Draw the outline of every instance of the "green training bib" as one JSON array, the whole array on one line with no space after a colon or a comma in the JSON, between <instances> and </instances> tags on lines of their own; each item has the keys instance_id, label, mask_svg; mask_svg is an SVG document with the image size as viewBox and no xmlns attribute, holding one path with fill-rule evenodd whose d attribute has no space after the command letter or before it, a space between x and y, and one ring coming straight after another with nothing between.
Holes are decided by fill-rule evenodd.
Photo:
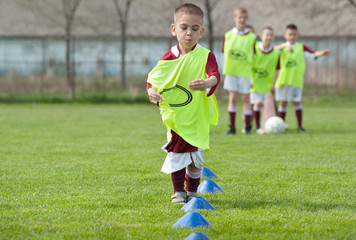
<instances>
[{"instance_id":1,"label":"green training bib","mask_svg":"<svg viewBox=\"0 0 356 240\"><path fill-rule=\"evenodd\" d=\"M255 53L252 70L252 87L249 91L264 94L271 94L271 89L274 79L278 62L280 51L274 48L271 53L264 53L260 50L259 46L261 42L257 42L255 48Z\"/></svg>"},{"instance_id":2,"label":"green training bib","mask_svg":"<svg viewBox=\"0 0 356 240\"><path fill-rule=\"evenodd\" d=\"M291 53L288 48L283 48L280 61L280 69L276 84L276 88L280 88L285 85L289 85L294 86L299 88L303 88L303 81L305 69L304 52L303 44L300 43L293 46L293 52Z\"/></svg>"},{"instance_id":3,"label":"green training bib","mask_svg":"<svg viewBox=\"0 0 356 240\"><path fill-rule=\"evenodd\" d=\"M198 79L207 79L206 69L206 65L208 57L210 51L202 47L199 47L180 58L173 60L163 60L159 61L156 67L149 73L147 82L153 86L162 97L162 101L160 104L160 111L163 122L167 128L169 134L171 129L193 146L203 149L209 149L209 134L211 125L216 125L218 121L218 108L216 99L214 94L209 97L205 95L206 91L193 91L188 88L189 82Z\"/></svg>"},{"instance_id":4,"label":"green training bib","mask_svg":"<svg viewBox=\"0 0 356 240\"><path fill-rule=\"evenodd\" d=\"M240 35L235 33L232 29L225 34L224 49L224 62L223 75L233 75L247 78L251 78L252 74L252 67L253 53L256 36L254 33L249 33L245 35Z\"/></svg>"}]
</instances>

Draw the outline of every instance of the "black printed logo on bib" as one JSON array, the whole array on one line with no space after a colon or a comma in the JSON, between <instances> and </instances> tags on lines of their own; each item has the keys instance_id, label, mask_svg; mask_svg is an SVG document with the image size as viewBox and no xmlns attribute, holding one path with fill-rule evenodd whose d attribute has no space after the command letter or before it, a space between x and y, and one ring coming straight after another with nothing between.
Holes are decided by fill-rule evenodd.
<instances>
[{"instance_id":1,"label":"black printed logo on bib","mask_svg":"<svg viewBox=\"0 0 356 240\"><path fill-rule=\"evenodd\" d=\"M245 61L247 58L247 54L244 52L238 49L233 49L229 51L229 56L233 59L240 61Z\"/></svg>"},{"instance_id":2,"label":"black printed logo on bib","mask_svg":"<svg viewBox=\"0 0 356 240\"><path fill-rule=\"evenodd\" d=\"M291 68L296 66L297 64L297 62L293 59L289 59L285 66L287 68Z\"/></svg>"},{"instance_id":3,"label":"black printed logo on bib","mask_svg":"<svg viewBox=\"0 0 356 240\"><path fill-rule=\"evenodd\" d=\"M163 89L163 91L159 93L165 96L165 97L169 99L169 105L172 107L182 107L187 105L192 101L193 97L190 91L187 89L179 85L177 85L171 88Z\"/></svg>"},{"instance_id":4,"label":"black printed logo on bib","mask_svg":"<svg viewBox=\"0 0 356 240\"><path fill-rule=\"evenodd\" d=\"M253 72L256 78L264 78L268 76L268 73L265 69L261 68L253 68Z\"/></svg>"}]
</instances>

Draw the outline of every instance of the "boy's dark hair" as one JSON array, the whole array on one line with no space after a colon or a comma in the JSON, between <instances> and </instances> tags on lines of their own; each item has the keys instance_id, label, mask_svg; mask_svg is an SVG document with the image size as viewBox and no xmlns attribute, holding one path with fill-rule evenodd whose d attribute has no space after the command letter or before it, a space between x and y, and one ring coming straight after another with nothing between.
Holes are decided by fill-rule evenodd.
<instances>
[{"instance_id":1,"label":"boy's dark hair","mask_svg":"<svg viewBox=\"0 0 356 240\"><path fill-rule=\"evenodd\" d=\"M201 8L193 4L189 3L186 3L176 8L174 13L175 21L177 16L180 13L184 13L196 15L201 17L203 21L204 17L204 13L201 9Z\"/></svg>"},{"instance_id":2,"label":"boy's dark hair","mask_svg":"<svg viewBox=\"0 0 356 240\"><path fill-rule=\"evenodd\" d=\"M298 30L296 25L294 24L288 24L286 27L286 29L295 30L297 31Z\"/></svg>"}]
</instances>

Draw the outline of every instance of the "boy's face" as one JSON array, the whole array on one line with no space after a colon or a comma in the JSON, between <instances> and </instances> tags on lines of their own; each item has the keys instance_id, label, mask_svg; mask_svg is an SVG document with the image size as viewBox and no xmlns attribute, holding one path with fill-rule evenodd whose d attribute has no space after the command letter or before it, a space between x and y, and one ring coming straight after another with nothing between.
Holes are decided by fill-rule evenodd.
<instances>
[{"instance_id":1,"label":"boy's face","mask_svg":"<svg viewBox=\"0 0 356 240\"><path fill-rule=\"evenodd\" d=\"M248 18L248 17L247 13L244 13L239 10L235 10L234 16L234 20L236 28L240 29L244 29L246 25Z\"/></svg>"},{"instance_id":2,"label":"boy's face","mask_svg":"<svg viewBox=\"0 0 356 240\"><path fill-rule=\"evenodd\" d=\"M299 36L298 31L294 29L286 29L285 34L284 32L284 37L286 40L287 41L291 43L292 44L294 44L297 40Z\"/></svg>"},{"instance_id":3,"label":"boy's face","mask_svg":"<svg viewBox=\"0 0 356 240\"><path fill-rule=\"evenodd\" d=\"M272 43L275 37L274 34L274 32L269 29L264 29L260 37L262 41L263 44L270 46Z\"/></svg>"},{"instance_id":4,"label":"boy's face","mask_svg":"<svg viewBox=\"0 0 356 240\"><path fill-rule=\"evenodd\" d=\"M173 36L177 37L177 39L179 43L180 48L185 48L180 50L190 51L195 45L196 45L203 35L204 32L204 28L202 26L202 19L200 16L192 14L181 13L176 17L175 22L175 23L171 25L171 32Z\"/></svg>"}]
</instances>

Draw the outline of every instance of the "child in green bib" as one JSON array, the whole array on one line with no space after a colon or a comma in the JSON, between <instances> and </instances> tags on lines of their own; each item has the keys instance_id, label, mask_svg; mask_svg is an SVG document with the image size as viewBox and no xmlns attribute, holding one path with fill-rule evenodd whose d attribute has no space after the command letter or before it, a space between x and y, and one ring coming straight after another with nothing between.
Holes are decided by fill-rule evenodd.
<instances>
[{"instance_id":1,"label":"child in green bib","mask_svg":"<svg viewBox=\"0 0 356 240\"><path fill-rule=\"evenodd\" d=\"M321 56L325 55L329 55L329 50L327 49L320 51L313 51L303 44L297 42L299 35L297 26L293 24L288 24L286 28L284 35L283 35L287 42L281 45L288 46L282 50L281 54L279 74L275 85L276 91L276 100L279 101L278 114L285 121L287 106L288 102L293 102L295 109L298 125L297 129L300 133L306 131L302 126L302 106L301 102L304 78L305 66L304 56L316 59Z\"/></svg>"},{"instance_id":2,"label":"child in green bib","mask_svg":"<svg viewBox=\"0 0 356 240\"><path fill-rule=\"evenodd\" d=\"M235 134L236 132L235 122L236 114L236 109L238 98L238 93L242 95L244 118L244 127L242 131L245 134L249 134L251 130L251 123L252 113L250 101L250 90L252 71L252 65L256 35L252 32L250 32L246 26L248 15L247 10L243 8L237 8L234 13L234 17L235 27L231 30L225 33L222 50L224 54L224 63L223 74L225 75L224 84L224 89L229 92L229 97L228 110L230 122L229 129L225 134Z\"/></svg>"},{"instance_id":3,"label":"child in green bib","mask_svg":"<svg viewBox=\"0 0 356 240\"><path fill-rule=\"evenodd\" d=\"M272 47L272 43L275 37L273 29L270 27L264 27L262 31L261 38L262 42L257 42L255 48L255 53L254 60L252 66L252 74L250 94L251 104L253 104L253 117L255 121L256 127L256 133L263 134L263 130L260 125L260 109L264 104L264 100L266 95L271 95L273 91L273 85L274 79L279 61L280 54L280 50Z\"/></svg>"},{"instance_id":4,"label":"child in green bib","mask_svg":"<svg viewBox=\"0 0 356 240\"><path fill-rule=\"evenodd\" d=\"M165 54L148 76L147 92L152 103L159 105L162 120L168 131L168 142L161 148L168 153L161 171L171 175L174 193L171 198L171 203L186 203L197 195L197 189L199 185L203 163L203 153L209 149L209 139L210 125L217 125L218 115L218 108L214 92L220 80L220 76L215 56L207 49L197 44L204 32L204 28L202 27L204 14L200 8L192 4L183 4L174 11L174 22L171 26L171 33L178 39L178 44Z\"/></svg>"}]
</instances>

